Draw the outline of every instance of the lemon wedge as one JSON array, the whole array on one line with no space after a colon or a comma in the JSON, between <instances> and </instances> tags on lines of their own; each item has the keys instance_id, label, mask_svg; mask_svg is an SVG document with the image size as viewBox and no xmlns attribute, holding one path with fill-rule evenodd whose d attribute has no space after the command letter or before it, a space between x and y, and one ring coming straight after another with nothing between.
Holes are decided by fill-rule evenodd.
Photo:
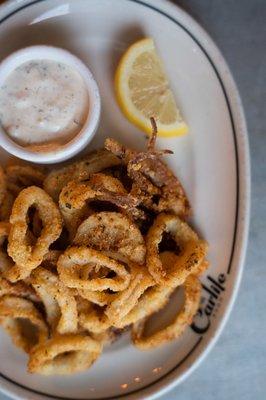
<instances>
[{"instance_id":1,"label":"lemon wedge","mask_svg":"<svg viewBox=\"0 0 266 400\"><path fill-rule=\"evenodd\" d=\"M132 44L122 57L117 68L115 76L115 89L118 102L127 119L134 124L147 133L151 133L152 129L150 120L151 116L155 118L158 130L158 135L165 137L177 136L185 134L188 129L187 125L182 118L178 109L161 61L156 51L153 39L149 38L145 38Z\"/></svg>"}]
</instances>

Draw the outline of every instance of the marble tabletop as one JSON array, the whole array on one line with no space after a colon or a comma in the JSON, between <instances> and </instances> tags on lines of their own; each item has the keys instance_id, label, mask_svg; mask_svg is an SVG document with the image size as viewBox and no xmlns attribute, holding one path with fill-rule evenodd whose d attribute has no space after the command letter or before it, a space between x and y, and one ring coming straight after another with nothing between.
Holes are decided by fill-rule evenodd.
<instances>
[{"instance_id":1,"label":"marble tabletop","mask_svg":"<svg viewBox=\"0 0 266 400\"><path fill-rule=\"evenodd\" d=\"M250 149L252 165L252 198L251 219L249 243L243 278L239 294L229 321L218 342L207 358L193 374L182 384L161 399L164 400L239 400L266 400L266 298L265 294L266 282L266 258L265 254L266 238L266 136L265 128L266 82L266 0L176 0L175 3L182 7L187 11L208 31L223 53L232 71L241 95L246 115L249 132ZM7 397L0 394L0 400L7 400Z\"/></svg>"}]
</instances>

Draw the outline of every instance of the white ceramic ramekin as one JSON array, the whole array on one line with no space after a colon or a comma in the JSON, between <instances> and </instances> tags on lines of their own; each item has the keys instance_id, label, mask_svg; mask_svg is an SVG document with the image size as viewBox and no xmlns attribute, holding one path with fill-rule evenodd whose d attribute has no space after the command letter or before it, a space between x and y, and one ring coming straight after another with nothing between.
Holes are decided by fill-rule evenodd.
<instances>
[{"instance_id":1,"label":"white ceramic ramekin","mask_svg":"<svg viewBox=\"0 0 266 400\"><path fill-rule=\"evenodd\" d=\"M64 145L52 151L33 151L14 142L6 133L0 125L0 146L4 148L9 153L19 158L33 162L46 164L60 162L72 157L83 149L92 139L96 131L99 122L101 105L99 91L97 84L91 72L83 62L71 53L63 49L50 46L38 45L24 48L11 54L0 65L0 87L11 72L20 65L31 60L36 60L41 59L52 60L64 63L77 70L83 78L88 91L89 99L89 110L87 118L79 133L71 140Z\"/></svg>"}]
</instances>

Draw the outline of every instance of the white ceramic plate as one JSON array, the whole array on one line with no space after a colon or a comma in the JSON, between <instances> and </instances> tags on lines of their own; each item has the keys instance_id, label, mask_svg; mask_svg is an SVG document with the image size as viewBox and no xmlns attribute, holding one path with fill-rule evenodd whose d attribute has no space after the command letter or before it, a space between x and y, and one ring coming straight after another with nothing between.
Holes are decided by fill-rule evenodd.
<instances>
[{"instance_id":1,"label":"white ceramic plate","mask_svg":"<svg viewBox=\"0 0 266 400\"><path fill-rule=\"evenodd\" d=\"M99 130L91 147L97 147L102 144L105 137L111 135L132 146L141 148L145 145L144 135L126 121L116 103L113 91L113 77L115 66L122 52L135 40L144 36L152 36L164 61L168 75L184 116L190 127L189 133L186 137L158 140L158 146L174 149L175 154L167 161L183 182L193 207L194 213L193 223L201 234L210 244L209 256L211 267L203 278L204 287L200 312L193 325L180 339L153 351L141 352L135 349L126 336L106 351L88 372L68 377L48 377L32 376L26 373L26 357L12 345L7 335L1 332L0 343L0 385L2 390L14 398L35 399L130 399L155 398L182 381L199 363L212 347L223 327L231 309L239 285L246 246L249 216L249 162L246 129L241 104L231 75L220 53L207 35L190 17L177 7L163 0L71 0L16 0L3 5L0 10L0 53L1 59L21 47L37 44L46 44L60 46L71 51L88 64L99 84L103 107L102 118ZM0 156L2 163L8 157L1 151ZM176 306L178 298L171 301L172 308Z\"/></svg>"}]
</instances>

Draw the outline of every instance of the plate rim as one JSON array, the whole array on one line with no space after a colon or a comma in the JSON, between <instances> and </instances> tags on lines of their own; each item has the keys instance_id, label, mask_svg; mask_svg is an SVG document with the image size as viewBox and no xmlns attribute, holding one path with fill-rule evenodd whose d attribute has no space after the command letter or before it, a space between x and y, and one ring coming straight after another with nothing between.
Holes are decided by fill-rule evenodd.
<instances>
[{"instance_id":1,"label":"plate rim","mask_svg":"<svg viewBox=\"0 0 266 400\"><path fill-rule=\"evenodd\" d=\"M122 398L133 399L147 399L152 400L161 396L169 391L185 380L202 362L214 346L221 334L230 315L237 296L242 276L247 246L250 216L250 160L247 128L241 99L232 74L224 58L216 45L209 35L193 17L177 5L167 0L122 0L145 6L158 12L182 27L194 40L205 54L213 67L225 96L234 134L234 141L237 182L235 231L233 239L231 259L228 266L234 264L233 286L230 290L230 296L225 305L225 310L218 322L214 334L190 365L177 377L180 362L171 370L154 382L134 391L112 397L114 399ZM39 392L18 383L0 373L0 390L5 394L15 399L28 399L27 394L34 393L36 399L71 399ZM0 8L0 24L20 10L47 0L7 0ZM202 339L201 336L186 357L181 362L189 358ZM98 400L109 399L105 397Z\"/></svg>"}]
</instances>

